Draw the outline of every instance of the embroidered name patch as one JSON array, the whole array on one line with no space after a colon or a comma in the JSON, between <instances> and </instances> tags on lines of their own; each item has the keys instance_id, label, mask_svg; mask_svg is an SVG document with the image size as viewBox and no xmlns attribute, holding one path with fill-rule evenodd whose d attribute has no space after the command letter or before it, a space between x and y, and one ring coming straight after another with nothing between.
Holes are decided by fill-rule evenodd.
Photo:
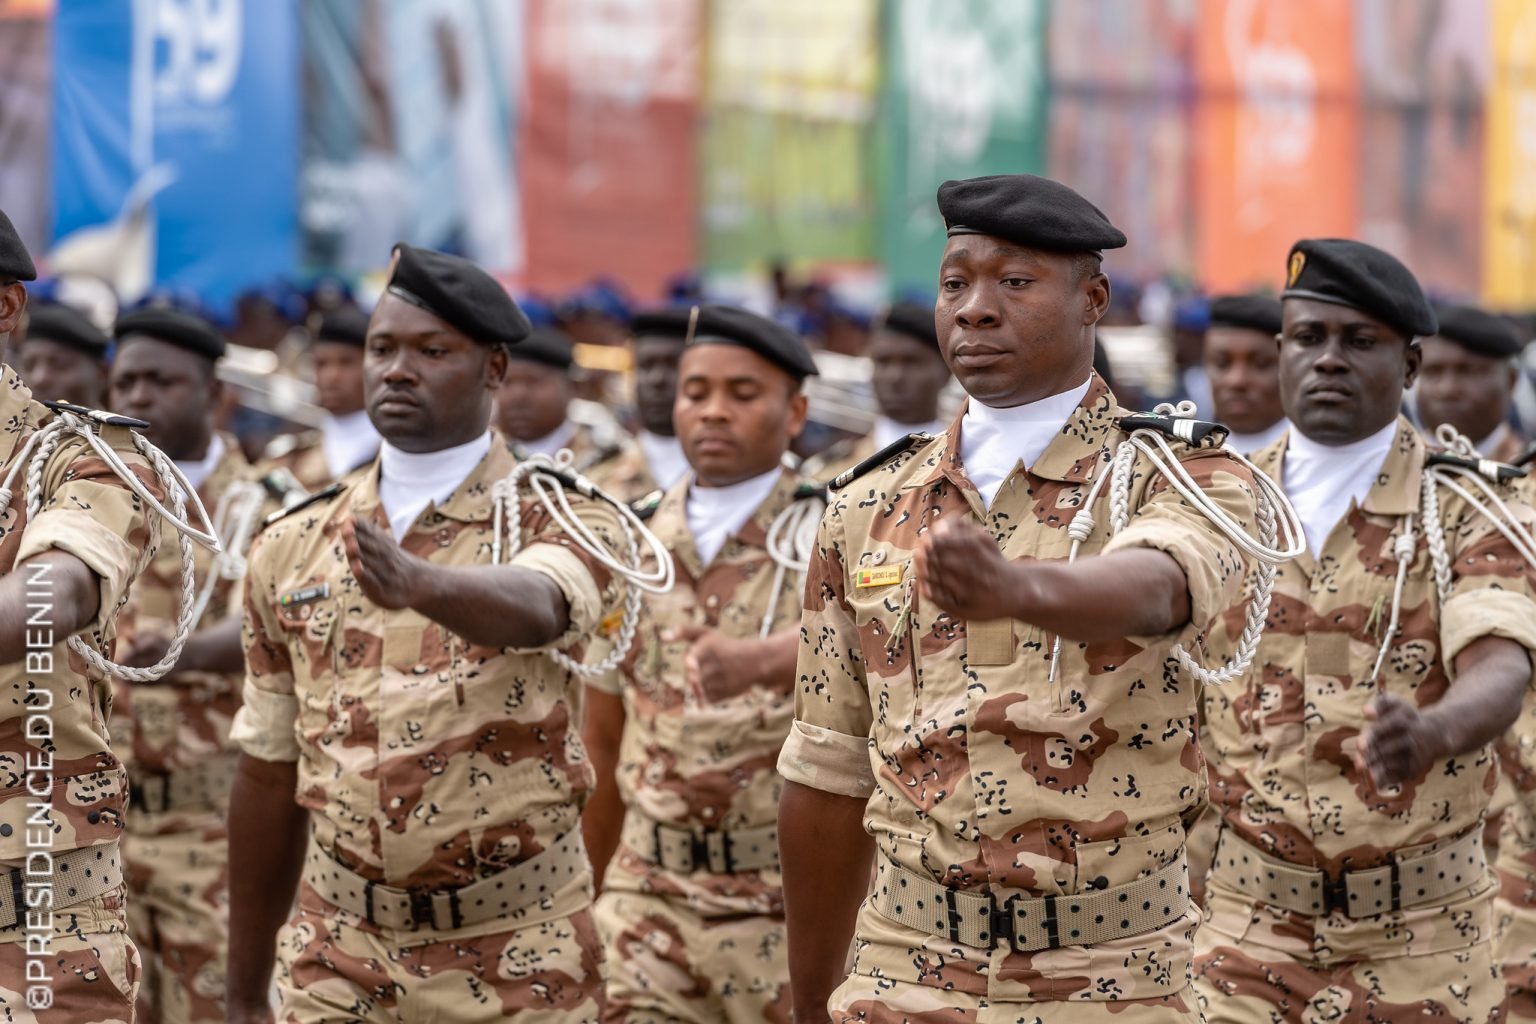
<instances>
[{"instance_id":1,"label":"embroidered name patch","mask_svg":"<svg viewBox=\"0 0 1536 1024\"><path fill-rule=\"evenodd\" d=\"M893 585L901 582L903 577L903 566L897 565L863 569L858 570L856 577L856 588L869 588Z\"/></svg>"}]
</instances>

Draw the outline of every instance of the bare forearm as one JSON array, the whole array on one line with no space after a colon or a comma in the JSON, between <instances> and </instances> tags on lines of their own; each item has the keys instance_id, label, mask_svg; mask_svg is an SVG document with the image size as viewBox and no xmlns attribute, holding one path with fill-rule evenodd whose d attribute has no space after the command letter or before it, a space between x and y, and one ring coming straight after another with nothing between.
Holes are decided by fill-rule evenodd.
<instances>
[{"instance_id":1,"label":"bare forearm","mask_svg":"<svg viewBox=\"0 0 1536 1024\"><path fill-rule=\"evenodd\" d=\"M583 728L583 742L596 773L596 785L583 813L582 822L583 836L594 871L595 883L600 890L608 866L620 842L625 809L617 782L616 773L624 721L623 698L588 688Z\"/></svg>"},{"instance_id":2,"label":"bare forearm","mask_svg":"<svg viewBox=\"0 0 1536 1024\"><path fill-rule=\"evenodd\" d=\"M565 596L552 579L538 572L516 566L456 567L429 565L424 566L410 603L412 608L476 645L489 647L536 648L552 643L566 631L569 623L569 608Z\"/></svg>"},{"instance_id":3,"label":"bare forearm","mask_svg":"<svg viewBox=\"0 0 1536 1024\"><path fill-rule=\"evenodd\" d=\"M1010 605L1016 618L1073 641L1089 643L1170 632L1188 623L1191 612L1187 581L1177 562L1164 552L1148 549L1117 552L1068 564L1064 562L1015 562L1010 577Z\"/></svg>"},{"instance_id":4,"label":"bare forearm","mask_svg":"<svg viewBox=\"0 0 1536 1024\"><path fill-rule=\"evenodd\" d=\"M874 843L863 828L866 800L831 794L787 781L779 804L779 836L786 911L789 959L795 1021L799 1024L827 1021L826 1002L843 977L858 907L866 895Z\"/></svg>"},{"instance_id":5,"label":"bare forearm","mask_svg":"<svg viewBox=\"0 0 1536 1024\"><path fill-rule=\"evenodd\" d=\"M176 667L177 671L190 671L224 673L242 672L244 665L243 650L241 640L241 619L238 612L215 625L191 635Z\"/></svg>"},{"instance_id":6,"label":"bare forearm","mask_svg":"<svg viewBox=\"0 0 1536 1024\"><path fill-rule=\"evenodd\" d=\"M230 898L230 937L226 994L231 1011L267 1007L277 933L287 918L300 877L307 845L307 812L295 802L297 765L263 761L242 755L233 788L229 826Z\"/></svg>"},{"instance_id":7,"label":"bare forearm","mask_svg":"<svg viewBox=\"0 0 1536 1024\"><path fill-rule=\"evenodd\" d=\"M53 644L82 630L95 620L100 604L100 582L94 572L75 556L60 550L50 550L27 560L0 579L0 665L21 661L28 650Z\"/></svg>"},{"instance_id":8,"label":"bare forearm","mask_svg":"<svg viewBox=\"0 0 1536 1024\"><path fill-rule=\"evenodd\" d=\"M1451 756L1475 751L1503 736L1519 716L1525 692L1531 681L1532 667L1530 658L1524 647L1514 641L1488 635L1478 639L1464 649L1455 659L1456 677L1450 688L1438 703L1423 712L1444 745L1442 756Z\"/></svg>"}]
</instances>

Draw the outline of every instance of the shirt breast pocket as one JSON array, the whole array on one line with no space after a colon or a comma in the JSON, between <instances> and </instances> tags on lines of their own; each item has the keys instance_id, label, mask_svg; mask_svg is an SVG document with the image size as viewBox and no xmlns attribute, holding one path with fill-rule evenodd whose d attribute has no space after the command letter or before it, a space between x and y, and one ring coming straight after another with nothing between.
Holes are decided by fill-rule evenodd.
<instances>
[{"instance_id":1,"label":"shirt breast pocket","mask_svg":"<svg viewBox=\"0 0 1536 1024\"><path fill-rule=\"evenodd\" d=\"M910 561L890 564L861 565L854 573L848 599L854 615L860 653L863 660L877 719L902 727L914 721L918 715L922 682L922 660L921 639L923 628L914 565Z\"/></svg>"}]
</instances>

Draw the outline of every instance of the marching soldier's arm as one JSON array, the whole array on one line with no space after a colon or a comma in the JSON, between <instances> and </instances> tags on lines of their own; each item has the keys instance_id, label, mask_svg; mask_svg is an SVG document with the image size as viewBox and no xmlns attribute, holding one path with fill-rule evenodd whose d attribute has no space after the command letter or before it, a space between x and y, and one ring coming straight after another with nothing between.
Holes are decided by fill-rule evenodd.
<instances>
[{"instance_id":1,"label":"marching soldier's arm","mask_svg":"<svg viewBox=\"0 0 1536 1024\"><path fill-rule=\"evenodd\" d=\"M614 670L600 681L590 682L586 688L582 727L583 743L595 771L596 784L584 810L582 820L583 836L594 871L595 886L600 892L607 867L620 842L625 809L618 786L616 772L626 716L623 699L618 689L620 671Z\"/></svg>"},{"instance_id":2,"label":"marching soldier's arm","mask_svg":"<svg viewBox=\"0 0 1536 1024\"><path fill-rule=\"evenodd\" d=\"M98 617L101 593L100 578L80 559L65 551L54 549L39 554L0 579L0 663L9 664L22 661L30 647L52 647L55 637L61 639L84 629Z\"/></svg>"},{"instance_id":3,"label":"marching soldier's arm","mask_svg":"<svg viewBox=\"0 0 1536 1024\"><path fill-rule=\"evenodd\" d=\"M834 508L824 517L807 573L796 680L795 719L777 765L786 782L780 801L778 821L793 1003L797 1024L828 1021L826 1005L832 990L842 982L858 909L866 892L875 844L862 825L868 800L876 785L869 748L873 717L855 620L846 598L847 584L840 516Z\"/></svg>"},{"instance_id":4,"label":"marching soldier's arm","mask_svg":"<svg viewBox=\"0 0 1536 1024\"><path fill-rule=\"evenodd\" d=\"M174 684L182 673L195 672L238 673L244 668L244 654L241 642L241 619L239 614L232 614L222 622L190 635L171 673L164 677L163 682ZM169 649L171 637L161 632L136 637L120 660L126 666L145 667L157 664Z\"/></svg>"},{"instance_id":5,"label":"marching soldier's arm","mask_svg":"<svg viewBox=\"0 0 1536 1024\"><path fill-rule=\"evenodd\" d=\"M242 704L231 730L231 738L243 749L232 791L229 816L230 899L230 938L226 986L228 1020L244 1024L272 1021L269 994L277 934L287 917L298 885L307 843L307 812L296 803L298 748L295 727L298 712L292 663L271 609L274 590L259 541L251 556L244 597L244 643L247 672Z\"/></svg>"}]
</instances>

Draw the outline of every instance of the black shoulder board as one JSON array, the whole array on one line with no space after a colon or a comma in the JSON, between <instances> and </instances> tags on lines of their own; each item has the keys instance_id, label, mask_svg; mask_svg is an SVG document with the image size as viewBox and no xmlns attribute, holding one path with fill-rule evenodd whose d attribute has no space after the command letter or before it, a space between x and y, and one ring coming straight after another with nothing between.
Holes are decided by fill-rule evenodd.
<instances>
[{"instance_id":1,"label":"black shoulder board","mask_svg":"<svg viewBox=\"0 0 1536 1024\"><path fill-rule=\"evenodd\" d=\"M42 401L43 405L56 412L65 412L89 419L101 425L125 427L136 429L148 428L150 424L144 421L100 410L96 410L64 401Z\"/></svg>"},{"instance_id":2,"label":"black shoulder board","mask_svg":"<svg viewBox=\"0 0 1536 1024\"><path fill-rule=\"evenodd\" d=\"M1442 451L1429 454L1426 460L1426 466L1444 465L1462 468L1476 473L1493 482L1501 482L1526 476L1528 471L1526 466L1511 465L1488 459L1470 459Z\"/></svg>"},{"instance_id":3,"label":"black shoulder board","mask_svg":"<svg viewBox=\"0 0 1536 1024\"><path fill-rule=\"evenodd\" d=\"M806 482L797 486L792 500L797 501L812 499L826 500L828 488L828 483L812 483Z\"/></svg>"},{"instance_id":4,"label":"black shoulder board","mask_svg":"<svg viewBox=\"0 0 1536 1024\"><path fill-rule=\"evenodd\" d=\"M341 493L346 485L341 482L337 482L319 491L312 493L292 506L274 511L265 518L262 525L264 529L270 526L291 514L315 504L321 501L330 499Z\"/></svg>"},{"instance_id":5,"label":"black shoulder board","mask_svg":"<svg viewBox=\"0 0 1536 1024\"><path fill-rule=\"evenodd\" d=\"M630 508L637 518L644 522L653 517L662 501L664 494L662 490L658 489L630 504Z\"/></svg>"},{"instance_id":6,"label":"black shoulder board","mask_svg":"<svg viewBox=\"0 0 1536 1024\"><path fill-rule=\"evenodd\" d=\"M1227 427L1219 423L1153 413L1135 413L1119 418L1117 422L1119 427L1129 432L1145 429L1159 432L1170 438L1187 443L1194 447L1217 447L1224 443L1230 432Z\"/></svg>"},{"instance_id":7,"label":"black shoulder board","mask_svg":"<svg viewBox=\"0 0 1536 1024\"><path fill-rule=\"evenodd\" d=\"M932 440L930 435L923 433L913 433L894 442L863 461L826 482L825 486L828 491L840 490L858 478L870 472L895 458Z\"/></svg>"}]
</instances>

